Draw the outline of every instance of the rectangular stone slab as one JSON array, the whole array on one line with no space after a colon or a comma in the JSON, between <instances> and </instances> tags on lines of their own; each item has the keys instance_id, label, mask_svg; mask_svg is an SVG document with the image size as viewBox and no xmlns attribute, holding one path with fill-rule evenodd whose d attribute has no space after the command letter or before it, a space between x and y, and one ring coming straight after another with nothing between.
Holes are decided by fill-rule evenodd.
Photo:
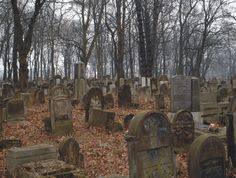
<instances>
[{"instance_id":1,"label":"rectangular stone slab","mask_svg":"<svg viewBox=\"0 0 236 178\"><path fill-rule=\"evenodd\" d=\"M23 163L27 163L32 161L36 161L48 159L57 159L57 153L56 149L53 145L43 144L39 144L41 145L36 145L24 147L16 148L9 149L6 159L6 167L8 172L11 173L12 173L17 166L23 164Z\"/></svg>"}]
</instances>

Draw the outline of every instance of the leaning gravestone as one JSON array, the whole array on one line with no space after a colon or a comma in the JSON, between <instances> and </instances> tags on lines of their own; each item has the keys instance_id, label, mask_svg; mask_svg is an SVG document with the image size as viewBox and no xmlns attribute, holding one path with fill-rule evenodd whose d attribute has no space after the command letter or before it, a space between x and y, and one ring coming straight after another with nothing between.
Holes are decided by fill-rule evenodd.
<instances>
[{"instance_id":1,"label":"leaning gravestone","mask_svg":"<svg viewBox=\"0 0 236 178\"><path fill-rule=\"evenodd\" d=\"M172 128L173 140L173 144L176 150L183 151L189 147L193 141L194 139L194 121L191 112L183 110L179 110L174 116L172 122Z\"/></svg>"},{"instance_id":2,"label":"leaning gravestone","mask_svg":"<svg viewBox=\"0 0 236 178\"><path fill-rule=\"evenodd\" d=\"M78 142L73 138L68 138L66 139L60 143L59 148L59 160L66 161L64 162L77 166L75 167L84 168L84 161L83 156L80 152L80 147Z\"/></svg>"},{"instance_id":3,"label":"leaning gravestone","mask_svg":"<svg viewBox=\"0 0 236 178\"><path fill-rule=\"evenodd\" d=\"M173 156L173 151L171 141L171 127L167 117L164 114L156 112L144 112L135 116L131 121L126 139L128 142L129 169L129 177L132 178L168 178L175 177L175 168Z\"/></svg>"},{"instance_id":4,"label":"leaning gravestone","mask_svg":"<svg viewBox=\"0 0 236 178\"><path fill-rule=\"evenodd\" d=\"M182 109L188 110L191 111L191 78L188 76L181 76L180 75L173 77L171 80L171 110L172 112L176 112Z\"/></svg>"},{"instance_id":5,"label":"leaning gravestone","mask_svg":"<svg viewBox=\"0 0 236 178\"><path fill-rule=\"evenodd\" d=\"M218 137L207 135L203 135L199 137L192 143L192 144L190 148L189 159L189 177L194 178L226 178L225 151L224 146L222 142Z\"/></svg>"}]
</instances>

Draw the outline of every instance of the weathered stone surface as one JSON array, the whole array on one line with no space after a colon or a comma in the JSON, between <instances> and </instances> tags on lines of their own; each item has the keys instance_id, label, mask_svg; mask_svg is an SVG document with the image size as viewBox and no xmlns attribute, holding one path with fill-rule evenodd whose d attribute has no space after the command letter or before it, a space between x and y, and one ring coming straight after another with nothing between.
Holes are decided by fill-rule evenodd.
<instances>
[{"instance_id":1,"label":"weathered stone surface","mask_svg":"<svg viewBox=\"0 0 236 178\"><path fill-rule=\"evenodd\" d=\"M114 99L112 94L107 94L105 95L104 96L104 109L109 109L114 108Z\"/></svg>"},{"instance_id":2,"label":"weathered stone surface","mask_svg":"<svg viewBox=\"0 0 236 178\"><path fill-rule=\"evenodd\" d=\"M107 130L111 131L112 130L112 126L114 122L115 114L114 112L111 112L98 109L91 109L90 111L91 113L89 117L89 125L92 126L104 128Z\"/></svg>"},{"instance_id":3,"label":"weathered stone surface","mask_svg":"<svg viewBox=\"0 0 236 178\"><path fill-rule=\"evenodd\" d=\"M91 88L83 98L83 103L85 111L85 122L88 122L89 120L89 111L94 108L104 109L104 102L103 93L101 89L96 87L92 87L94 88Z\"/></svg>"},{"instance_id":4,"label":"weathered stone surface","mask_svg":"<svg viewBox=\"0 0 236 178\"><path fill-rule=\"evenodd\" d=\"M191 80L191 97L192 95L191 100L191 111L194 112L199 112L200 110L200 80L198 78L194 77L192 77Z\"/></svg>"},{"instance_id":5,"label":"weathered stone surface","mask_svg":"<svg viewBox=\"0 0 236 178\"><path fill-rule=\"evenodd\" d=\"M194 121L191 112L183 110L181 110L176 113L175 114L172 120L172 129L173 139L173 143L175 150L182 151L186 150L190 146L194 139Z\"/></svg>"},{"instance_id":6,"label":"weathered stone surface","mask_svg":"<svg viewBox=\"0 0 236 178\"><path fill-rule=\"evenodd\" d=\"M73 132L72 115L72 108L70 98L70 94L69 90L65 87L61 85L57 85L51 89L51 96L49 102L50 119L50 123L48 123L47 119L45 122L45 126L46 130L51 129L51 131L53 134L60 135L65 135Z\"/></svg>"},{"instance_id":7,"label":"weathered stone surface","mask_svg":"<svg viewBox=\"0 0 236 178\"><path fill-rule=\"evenodd\" d=\"M192 144L190 148L189 159L189 177L194 178L224 178L226 177L225 162L225 153L224 146L221 140L218 138L214 136L207 135L203 135L199 137L192 143Z\"/></svg>"},{"instance_id":8,"label":"weathered stone surface","mask_svg":"<svg viewBox=\"0 0 236 178\"><path fill-rule=\"evenodd\" d=\"M167 83L164 83L160 84L160 94L165 95L163 96L168 96L169 95L169 91L168 84Z\"/></svg>"},{"instance_id":9,"label":"weathered stone surface","mask_svg":"<svg viewBox=\"0 0 236 178\"><path fill-rule=\"evenodd\" d=\"M118 93L118 106L121 107L130 107L131 105L132 98L131 97L131 93L130 86L128 85L123 85L119 88Z\"/></svg>"},{"instance_id":10,"label":"weathered stone surface","mask_svg":"<svg viewBox=\"0 0 236 178\"><path fill-rule=\"evenodd\" d=\"M39 144L41 145L36 145L24 147L16 148L9 149L8 152L6 159L6 168L9 173L12 174L15 168L20 165L24 163L28 163L28 162L41 160L50 159L57 159L57 154L56 149L53 145L43 144Z\"/></svg>"},{"instance_id":11,"label":"weathered stone surface","mask_svg":"<svg viewBox=\"0 0 236 178\"><path fill-rule=\"evenodd\" d=\"M25 114L24 101L21 99L10 99L7 103L7 120L10 121L21 120L25 120Z\"/></svg>"},{"instance_id":12,"label":"weathered stone surface","mask_svg":"<svg viewBox=\"0 0 236 178\"><path fill-rule=\"evenodd\" d=\"M128 142L129 168L130 178L142 178L157 177L166 178L175 177L175 169L173 157L173 151L171 141L171 127L167 117L164 114L156 112L144 112L135 116L131 121L126 139Z\"/></svg>"},{"instance_id":13,"label":"weathered stone surface","mask_svg":"<svg viewBox=\"0 0 236 178\"><path fill-rule=\"evenodd\" d=\"M45 160L27 163L23 164L17 168L14 174L16 177L17 178L86 178L84 171L62 161L53 159L48 159L50 160Z\"/></svg>"},{"instance_id":14,"label":"weathered stone surface","mask_svg":"<svg viewBox=\"0 0 236 178\"><path fill-rule=\"evenodd\" d=\"M3 91L2 89L2 94L3 98L5 98L14 97L15 95L15 91L13 86L11 86L13 85L9 83L5 83L2 85Z\"/></svg>"},{"instance_id":15,"label":"weathered stone surface","mask_svg":"<svg viewBox=\"0 0 236 178\"><path fill-rule=\"evenodd\" d=\"M66 163L71 164L75 166L80 168L84 168L84 160L83 156L80 152L80 147L78 142L73 138L68 138L66 139L60 143L59 148L59 160L65 161Z\"/></svg>"},{"instance_id":16,"label":"weathered stone surface","mask_svg":"<svg viewBox=\"0 0 236 178\"><path fill-rule=\"evenodd\" d=\"M171 112L175 112L174 113L182 109L191 111L191 78L188 76L176 76L171 79Z\"/></svg>"}]
</instances>

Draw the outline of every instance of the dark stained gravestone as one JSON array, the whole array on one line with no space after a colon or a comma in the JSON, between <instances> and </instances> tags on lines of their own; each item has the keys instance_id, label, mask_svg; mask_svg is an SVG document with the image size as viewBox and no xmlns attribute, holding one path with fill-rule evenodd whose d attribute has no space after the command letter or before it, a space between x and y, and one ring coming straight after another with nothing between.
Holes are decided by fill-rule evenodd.
<instances>
[{"instance_id":1,"label":"dark stained gravestone","mask_svg":"<svg viewBox=\"0 0 236 178\"><path fill-rule=\"evenodd\" d=\"M84 161L83 156L80 152L80 147L78 142L73 138L67 138L60 143L59 148L59 160L65 161L66 163L74 165L77 167L82 168L84 168Z\"/></svg>"},{"instance_id":2,"label":"dark stained gravestone","mask_svg":"<svg viewBox=\"0 0 236 178\"><path fill-rule=\"evenodd\" d=\"M2 92L2 96L5 98L14 97L15 96L15 92L14 88L11 83L4 83L3 85L2 83L2 88L3 88Z\"/></svg>"},{"instance_id":3,"label":"dark stained gravestone","mask_svg":"<svg viewBox=\"0 0 236 178\"><path fill-rule=\"evenodd\" d=\"M83 103L85 111L85 122L88 122L89 120L89 113L91 109L96 108L100 109L104 109L104 100L103 93L101 89L97 87L94 87L90 89L83 98Z\"/></svg>"},{"instance_id":4,"label":"dark stained gravestone","mask_svg":"<svg viewBox=\"0 0 236 178\"><path fill-rule=\"evenodd\" d=\"M194 77L192 77L191 80L191 97L192 95L191 100L191 111L194 112L199 112L200 110L200 80L198 78Z\"/></svg>"},{"instance_id":5,"label":"dark stained gravestone","mask_svg":"<svg viewBox=\"0 0 236 178\"><path fill-rule=\"evenodd\" d=\"M130 107L132 104L131 92L130 87L129 85L121 85L123 86L119 87L118 94L118 106L121 107Z\"/></svg>"},{"instance_id":6,"label":"dark stained gravestone","mask_svg":"<svg viewBox=\"0 0 236 178\"><path fill-rule=\"evenodd\" d=\"M132 178L168 178L175 177L175 169L173 156L173 152L171 138L171 126L169 121L166 115L156 112L149 111L138 114L131 121L126 139L128 143L129 169L129 177Z\"/></svg>"},{"instance_id":7,"label":"dark stained gravestone","mask_svg":"<svg viewBox=\"0 0 236 178\"><path fill-rule=\"evenodd\" d=\"M224 146L222 142L218 137L207 135L202 135L197 138L192 144L190 148L189 159L189 177L194 178L225 178L226 176L225 163L225 153Z\"/></svg>"},{"instance_id":8,"label":"dark stained gravestone","mask_svg":"<svg viewBox=\"0 0 236 178\"><path fill-rule=\"evenodd\" d=\"M14 121L21 120L25 120L25 114L24 101L21 99L10 99L7 103L7 121Z\"/></svg>"},{"instance_id":9,"label":"dark stained gravestone","mask_svg":"<svg viewBox=\"0 0 236 178\"><path fill-rule=\"evenodd\" d=\"M174 76L171 80L171 110L172 112L176 112L182 109L191 111L191 77L178 75L179 76Z\"/></svg>"},{"instance_id":10,"label":"dark stained gravestone","mask_svg":"<svg viewBox=\"0 0 236 178\"><path fill-rule=\"evenodd\" d=\"M175 114L172 121L172 125L173 143L174 147L176 150L183 151L189 147L193 141L194 139L194 121L191 112L183 110L181 110L176 113Z\"/></svg>"},{"instance_id":11,"label":"dark stained gravestone","mask_svg":"<svg viewBox=\"0 0 236 178\"><path fill-rule=\"evenodd\" d=\"M114 108L114 99L112 94L107 94L105 95L104 96L104 109L109 109Z\"/></svg>"}]
</instances>

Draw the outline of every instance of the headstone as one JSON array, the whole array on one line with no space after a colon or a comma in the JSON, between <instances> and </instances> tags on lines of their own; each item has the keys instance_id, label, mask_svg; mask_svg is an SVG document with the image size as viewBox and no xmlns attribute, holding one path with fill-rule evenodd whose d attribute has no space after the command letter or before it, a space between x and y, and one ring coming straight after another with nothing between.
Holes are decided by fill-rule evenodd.
<instances>
[{"instance_id":1,"label":"headstone","mask_svg":"<svg viewBox=\"0 0 236 178\"><path fill-rule=\"evenodd\" d=\"M110 109L114 108L114 99L112 94L107 94L105 95L104 96L104 109Z\"/></svg>"},{"instance_id":2,"label":"headstone","mask_svg":"<svg viewBox=\"0 0 236 178\"><path fill-rule=\"evenodd\" d=\"M92 87L94 88L91 88L83 98L83 103L85 111L85 122L88 122L89 120L89 110L93 109L94 108L104 109L104 102L103 93L101 89L96 87Z\"/></svg>"},{"instance_id":3,"label":"headstone","mask_svg":"<svg viewBox=\"0 0 236 178\"><path fill-rule=\"evenodd\" d=\"M169 94L169 88L167 83L162 83L161 85L160 83L160 87L159 91L160 89L160 94L165 95L163 96L168 96Z\"/></svg>"},{"instance_id":4,"label":"headstone","mask_svg":"<svg viewBox=\"0 0 236 178\"><path fill-rule=\"evenodd\" d=\"M118 106L121 107L130 107L131 105L132 98L131 97L131 93L130 86L128 85L124 85L120 87L118 91Z\"/></svg>"},{"instance_id":5,"label":"headstone","mask_svg":"<svg viewBox=\"0 0 236 178\"><path fill-rule=\"evenodd\" d=\"M156 94L158 90L158 86L157 79L156 78L152 78L150 79L151 85L150 84L151 88L151 93L152 95Z\"/></svg>"},{"instance_id":6,"label":"headstone","mask_svg":"<svg viewBox=\"0 0 236 178\"><path fill-rule=\"evenodd\" d=\"M191 111L191 78L188 76L182 76L178 75L180 76L176 76L171 79L171 110L172 112L176 112L182 109Z\"/></svg>"},{"instance_id":7,"label":"headstone","mask_svg":"<svg viewBox=\"0 0 236 178\"><path fill-rule=\"evenodd\" d=\"M226 178L225 154L225 151L224 146L222 142L218 137L214 136L206 135L202 135L197 138L192 144L190 148L189 159L189 177L194 178Z\"/></svg>"},{"instance_id":8,"label":"headstone","mask_svg":"<svg viewBox=\"0 0 236 178\"><path fill-rule=\"evenodd\" d=\"M67 138L60 143L59 148L59 160L65 161L66 163L74 165L77 167L82 168L84 168L84 161L83 156L80 151L80 147L78 142L73 138Z\"/></svg>"},{"instance_id":9,"label":"headstone","mask_svg":"<svg viewBox=\"0 0 236 178\"><path fill-rule=\"evenodd\" d=\"M131 121L126 139L128 142L129 169L129 178L144 178L155 177L166 178L175 177L175 168L173 155L173 151L171 141L171 127L167 117L164 114L156 112L144 112L135 116Z\"/></svg>"},{"instance_id":10,"label":"headstone","mask_svg":"<svg viewBox=\"0 0 236 178\"><path fill-rule=\"evenodd\" d=\"M61 75L55 75L54 77L54 81L55 85L62 85L62 79Z\"/></svg>"},{"instance_id":11,"label":"headstone","mask_svg":"<svg viewBox=\"0 0 236 178\"><path fill-rule=\"evenodd\" d=\"M194 77L192 77L191 80L191 97L192 95L191 102L191 111L194 112L199 112L200 110L200 80L198 78Z\"/></svg>"},{"instance_id":12,"label":"headstone","mask_svg":"<svg viewBox=\"0 0 236 178\"><path fill-rule=\"evenodd\" d=\"M43 144L39 144L41 145L37 145L22 147L13 148L8 150L8 153L6 159L6 168L8 173L11 174L13 173L16 167L22 164L27 163L33 161L43 160L48 159L56 159L57 157L57 153L56 149L53 145Z\"/></svg>"},{"instance_id":13,"label":"headstone","mask_svg":"<svg viewBox=\"0 0 236 178\"><path fill-rule=\"evenodd\" d=\"M2 85L3 91L2 89L2 94L3 98L8 98L16 96L15 95L15 91L13 86L11 86L13 85L9 83L5 83Z\"/></svg>"},{"instance_id":14,"label":"headstone","mask_svg":"<svg viewBox=\"0 0 236 178\"><path fill-rule=\"evenodd\" d=\"M43 90L41 89L36 89L34 93L34 103L37 104L44 104L45 102L45 94Z\"/></svg>"},{"instance_id":15,"label":"headstone","mask_svg":"<svg viewBox=\"0 0 236 178\"><path fill-rule=\"evenodd\" d=\"M51 89L51 95L49 103L50 116L50 120L47 119L45 120L45 124L46 130L48 130L48 126L49 124L49 129L53 134L60 135L70 134L73 130L72 117L72 110L71 106L70 95L68 90L66 87L58 85L57 85Z\"/></svg>"},{"instance_id":16,"label":"headstone","mask_svg":"<svg viewBox=\"0 0 236 178\"><path fill-rule=\"evenodd\" d=\"M89 119L89 125L92 126L103 128L104 128L109 131L113 130L112 129L112 125L114 122L115 117L115 113L113 112L106 111L98 109L93 108L93 109L90 110Z\"/></svg>"},{"instance_id":17,"label":"headstone","mask_svg":"<svg viewBox=\"0 0 236 178\"><path fill-rule=\"evenodd\" d=\"M175 114L172 121L172 129L173 139L173 143L175 150L182 151L184 151L189 148L194 139L194 124L193 115L188 111L181 110L176 113Z\"/></svg>"},{"instance_id":18,"label":"headstone","mask_svg":"<svg viewBox=\"0 0 236 178\"><path fill-rule=\"evenodd\" d=\"M7 108L6 106L7 114L7 121L14 121L25 120L25 112L24 101L21 99L10 99L7 103Z\"/></svg>"}]
</instances>

